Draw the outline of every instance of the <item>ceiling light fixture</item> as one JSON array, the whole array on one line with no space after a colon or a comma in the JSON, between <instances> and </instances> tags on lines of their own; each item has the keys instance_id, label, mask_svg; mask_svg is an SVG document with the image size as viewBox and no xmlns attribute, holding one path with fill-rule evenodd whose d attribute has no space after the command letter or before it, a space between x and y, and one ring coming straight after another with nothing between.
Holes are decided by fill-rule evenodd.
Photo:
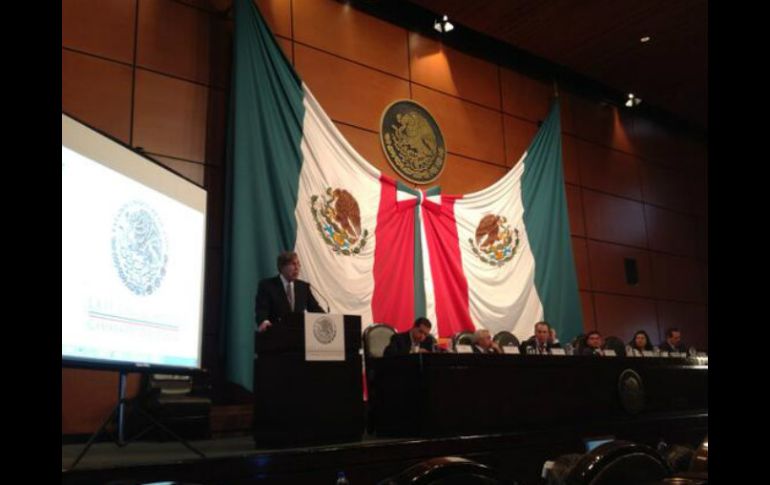
<instances>
[{"instance_id":1,"label":"ceiling light fixture","mask_svg":"<svg viewBox=\"0 0 770 485\"><path fill-rule=\"evenodd\" d=\"M631 93L630 94L629 92L627 101L625 102L625 106L630 108L636 106L640 104L642 100Z\"/></svg>"},{"instance_id":2,"label":"ceiling light fixture","mask_svg":"<svg viewBox=\"0 0 770 485\"><path fill-rule=\"evenodd\" d=\"M442 20L438 20L438 19L434 21L434 29L441 33L451 32L454 28L453 24L448 21L448 16L444 14Z\"/></svg>"}]
</instances>

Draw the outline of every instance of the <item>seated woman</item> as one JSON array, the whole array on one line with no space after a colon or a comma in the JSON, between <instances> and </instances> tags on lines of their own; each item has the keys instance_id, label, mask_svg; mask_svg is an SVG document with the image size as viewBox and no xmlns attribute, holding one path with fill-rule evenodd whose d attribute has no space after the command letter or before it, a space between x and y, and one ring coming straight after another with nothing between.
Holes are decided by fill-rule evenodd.
<instances>
[{"instance_id":1,"label":"seated woman","mask_svg":"<svg viewBox=\"0 0 770 485\"><path fill-rule=\"evenodd\" d=\"M636 355L642 355L643 351L653 351L653 346L647 333L643 330L638 330L634 335L633 339L628 344L631 348L635 356Z\"/></svg>"}]
</instances>

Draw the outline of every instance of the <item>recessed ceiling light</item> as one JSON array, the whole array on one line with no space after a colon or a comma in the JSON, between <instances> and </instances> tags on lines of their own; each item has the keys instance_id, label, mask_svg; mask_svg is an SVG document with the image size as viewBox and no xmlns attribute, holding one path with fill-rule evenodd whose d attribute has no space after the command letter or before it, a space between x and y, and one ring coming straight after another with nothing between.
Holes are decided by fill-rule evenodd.
<instances>
[{"instance_id":1,"label":"recessed ceiling light","mask_svg":"<svg viewBox=\"0 0 770 485\"><path fill-rule=\"evenodd\" d=\"M642 43L646 43L650 41L651 39L651 37L647 36L645 36L640 39L640 40Z\"/></svg>"}]
</instances>

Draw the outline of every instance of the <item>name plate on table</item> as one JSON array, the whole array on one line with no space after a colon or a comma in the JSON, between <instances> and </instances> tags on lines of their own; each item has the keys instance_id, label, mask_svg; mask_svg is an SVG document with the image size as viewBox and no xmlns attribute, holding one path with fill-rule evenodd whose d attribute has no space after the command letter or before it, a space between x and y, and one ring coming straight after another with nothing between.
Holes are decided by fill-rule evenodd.
<instances>
[{"instance_id":1,"label":"name plate on table","mask_svg":"<svg viewBox=\"0 0 770 485\"><path fill-rule=\"evenodd\" d=\"M602 355L606 357L614 357L616 356L616 352L614 350L610 349L605 349Z\"/></svg>"},{"instance_id":2,"label":"name plate on table","mask_svg":"<svg viewBox=\"0 0 770 485\"><path fill-rule=\"evenodd\" d=\"M645 357L655 357L655 353L652 351L647 350L643 350L641 354Z\"/></svg>"},{"instance_id":3,"label":"name plate on table","mask_svg":"<svg viewBox=\"0 0 770 485\"><path fill-rule=\"evenodd\" d=\"M562 348L553 348L552 347L551 352L552 355L565 356L566 354L565 350Z\"/></svg>"},{"instance_id":4,"label":"name plate on table","mask_svg":"<svg viewBox=\"0 0 770 485\"><path fill-rule=\"evenodd\" d=\"M469 353L473 353L472 346L470 345L469 345L460 344L456 345L456 352L464 354Z\"/></svg>"},{"instance_id":5,"label":"name plate on table","mask_svg":"<svg viewBox=\"0 0 770 485\"><path fill-rule=\"evenodd\" d=\"M306 361L345 361L344 315L340 314L312 313L305 313L304 317L305 329L305 347Z\"/></svg>"},{"instance_id":6,"label":"name plate on table","mask_svg":"<svg viewBox=\"0 0 770 485\"><path fill-rule=\"evenodd\" d=\"M503 353L508 354L520 354L520 351L518 346L514 345L506 345L502 346Z\"/></svg>"}]
</instances>

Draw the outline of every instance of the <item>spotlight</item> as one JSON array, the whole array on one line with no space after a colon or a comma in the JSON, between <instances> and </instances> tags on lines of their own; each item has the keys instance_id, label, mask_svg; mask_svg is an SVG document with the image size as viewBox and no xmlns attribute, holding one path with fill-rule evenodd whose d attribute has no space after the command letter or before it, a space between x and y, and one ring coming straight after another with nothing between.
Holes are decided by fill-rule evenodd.
<instances>
[{"instance_id":1,"label":"spotlight","mask_svg":"<svg viewBox=\"0 0 770 485\"><path fill-rule=\"evenodd\" d=\"M640 40L642 43L646 43L650 41L651 39L651 37L649 36L645 36L640 39Z\"/></svg>"},{"instance_id":2,"label":"spotlight","mask_svg":"<svg viewBox=\"0 0 770 485\"><path fill-rule=\"evenodd\" d=\"M642 100L631 93L630 94L629 92L627 101L625 102L625 106L628 107L632 107L636 106L640 104Z\"/></svg>"},{"instance_id":3,"label":"spotlight","mask_svg":"<svg viewBox=\"0 0 770 485\"><path fill-rule=\"evenodd\" d=\"M438 20L438 19L434 21L434 29L441 33L451 32L454 28L453 24L448 21L448 16L444 14L442 20Z\"/></svg>"}]
</instances>

